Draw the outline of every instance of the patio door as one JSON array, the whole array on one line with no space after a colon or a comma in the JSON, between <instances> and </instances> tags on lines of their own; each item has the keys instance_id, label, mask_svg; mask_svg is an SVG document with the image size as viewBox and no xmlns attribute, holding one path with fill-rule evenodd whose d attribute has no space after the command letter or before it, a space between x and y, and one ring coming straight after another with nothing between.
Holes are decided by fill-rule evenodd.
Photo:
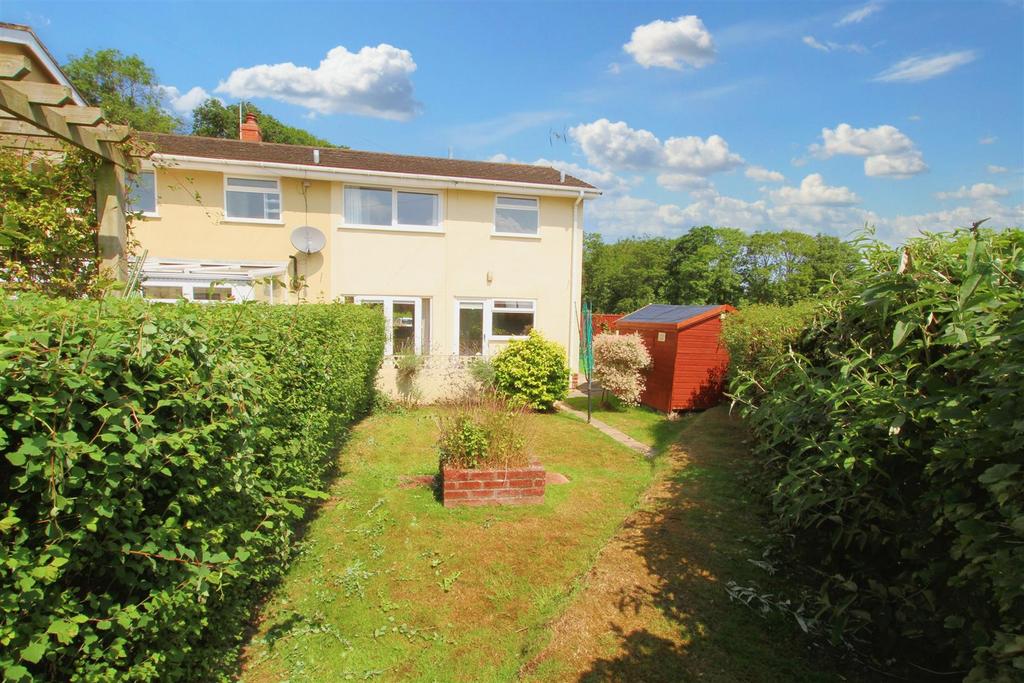
<instances>
[{"instance_id":1,"label":"patio door","mask_svg":"<svg viewBox=\"0 0 1024 683\"><path fill-rule=\"evenodd\" d=\"M387 333L385 355L398 355L410 353L422 354L422 341L423 331L420 322L422 318L422 300L414 297L366 296L356 296L355 303L363 305L380 306L384 314Z\"/></svg>"},{"instance_id":2,"label":"patio door","mask_svg":"<svg viewBox=\"0 0 1024 683\"><path fill-rule=\"evenodd\" d=\"M455 331L455 354L462 356L468 356L483 355L487 345L487 334L485 322L485 302L480 300L456 300Z\"/></svg>"}]
</instances>

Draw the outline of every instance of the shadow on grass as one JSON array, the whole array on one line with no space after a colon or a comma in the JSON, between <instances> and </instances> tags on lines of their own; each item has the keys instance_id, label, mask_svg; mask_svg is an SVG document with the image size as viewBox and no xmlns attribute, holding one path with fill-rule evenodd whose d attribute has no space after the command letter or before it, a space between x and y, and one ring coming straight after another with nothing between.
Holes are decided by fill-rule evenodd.
<instances>
[{"instance_id":1,"label":"shadow on grass","mask_svg":"<svg viewBox=\"0 0 1024 683\"><path fill-rule=\"evenodd\" d=\"M578 678L581 683L627 682L642 681L649 683L676 683L688 679L685 664L688 655L685 650L673 641L653 634L646 630L638 630L626 635L614 623L609 626L612 633L619 638L627 655L615 658L594 660L591 669ZM637 673L641 671L645 672L641 678Z\"/></svg>"},{"instance_id":2,"label":"shadow on grass","mask_svg":"<svg viewBox=\"0 0 1024 683\"><path fill-rule=\"evenodd\" d=\"M758 557L766 539L752 494L740 483L749 467L749 458L743 446L743 427L721 408L686 416L683 428L665 429L658 437L679 439L663 453L673 469L656 489L650 507L640 511L626 530L626 547L641 557L648 576L640 583L620 589L618 611L639 613L642 605L653 606L664 619L647 618L628 633L613 630L619 641L619 655L594 661L579 681L842 681L831 654L815 650L792 621L777 615L765 619L746 607L730 600L724 586L729 581L770 584L769 576L747 560ZM647 629L660 621L660 635Z\"/></svg>"}]
</instances>

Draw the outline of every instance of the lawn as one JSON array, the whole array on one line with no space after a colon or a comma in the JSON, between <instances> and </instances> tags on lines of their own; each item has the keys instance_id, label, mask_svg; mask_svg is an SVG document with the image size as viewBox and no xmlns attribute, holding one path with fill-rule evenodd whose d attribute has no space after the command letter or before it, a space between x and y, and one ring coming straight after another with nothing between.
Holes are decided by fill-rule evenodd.
<instances>
[{"instance_id":1,"label":"lawn","mask_svg":"<svg viewBox=\"0 0 1024 683\"><path fill-rule=\"evenodd\" d=\"M576 419L565 415L534 415L529 418L536 454L548 469L567 475L571 483L549 486L545 504L535 507L444 509L427 487L401 488L403 477L436 472L435 421L429 409L373 416L357 427L340 460L345 471L308 531L306 544L282 587L269 599L244 661L245 681L326 681L379 676L386 680L513 680L522 664L547 643L547 623L560 613L597 555L656 475L650 463Z\"/></svg>"},{"instance_id":2,"label":"lawn","mask_svg":"<svg viewBox=\"0 0 1024 683\"><path fill-rule=\"evenodd\" d=\"M670 421L642 408L601 412L600 417L653 446L674 435L658 458L649 461L570 415L529 415L535 453L549 469L567 475L571 483L549 486L544 505L531 507L444 509L429 488L401 485L410 476L436 473L435 418L429 408L374 416L360 424L340 457L344 472L309 528L306 543L283 585L269 598L243 661L245 681L324 681L378 678L389 681L802 681L862 680L801 634L790 616L765 617L728 597L729 581L781 599L792 592L781 572L773 577L757 565L770 539L741 480L749 465L741 424L720 408Z\"/></svg>"},{"instance_id":3,"label":"lawn","mask_svg":"<svg viewBox=\"0 0 1024 683\"><path fill-rule=\"evenodd\" d=\"M644 406L633 407L624 405L613 396L609 396L608 405L602 405L601 397L595 393L593 397L593 416L659 452L671 444L675 443L688 421L694 415L684 415L668 419L666 415ZM587 412L587 397L571 397L566 400L567 404L574 409Z\"/></svg>"}]
</instances>

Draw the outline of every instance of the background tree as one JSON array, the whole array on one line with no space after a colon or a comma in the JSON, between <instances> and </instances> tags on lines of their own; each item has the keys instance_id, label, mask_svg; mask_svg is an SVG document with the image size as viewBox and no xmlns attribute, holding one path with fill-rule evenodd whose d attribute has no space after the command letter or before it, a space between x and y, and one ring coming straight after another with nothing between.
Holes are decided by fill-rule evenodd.
<instances>
[{"instance_id":1,"label":"background tree","mask_svg":"<svg viewBox=\"0 0 1024 683\"><path fill-rule=\"evenodd\" d=\"M741 230L734 228L704 226L693 228L675 242L668 260L667 271L668 280L664 288L665 298L671 304L737 304L743 296L743 283L738 269L739 261L747 236Z\"/></svg>"},{"instance_id":2,"label":"background tree","mask_svg":"<svg viewBox=\"0 0 1024 683\"><path fill-rule=\"evenodd\" d=\"M237 105L224 105L219 100L211 98L196 107L193 112L191 135L231 139L239 139L239 113ZM315 136L307 131L285 124L271 115L264 113L252 103L243 103L243 112L256 114L258 120L263 141L290 144L324 147L339 147L326 140Z\"/></svg>"},{"instance_id":3,"label":"background tree","mask_svg":"<svg viewBox=\"0 0 1024 683\"><path fill-rule=\"evenodd\" d=\"M104 49L97 51L88 51L80 57L72 57L62 68L75 87L90 104L102 108L105 117L112 122L129 125L138 130L167 133L176 131L183 124L180 120L166 111L161 104L163 100L154 70L136 55L125 55L115 49Z\"/></svg>"},{"instance_id":4,"label":"background tree","mask_svg":"<svg viewBox=\"0 0 1024 683\"><path fill-rule=\"evenodd\" d=\"M599 234L588 234L584 241L584 298L592 302L595 311L605 313L628 312L651 303L664 300L664 288L667 282L667 267L673 241L668 239L652 237L628 239L610 244L605 244Z\"/></svg>"}]
</instances>

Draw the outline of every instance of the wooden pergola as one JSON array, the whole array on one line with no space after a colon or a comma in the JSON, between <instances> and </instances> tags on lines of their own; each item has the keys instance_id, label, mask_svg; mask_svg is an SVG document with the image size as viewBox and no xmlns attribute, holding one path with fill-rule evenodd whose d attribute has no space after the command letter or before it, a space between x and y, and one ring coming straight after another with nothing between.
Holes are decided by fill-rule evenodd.
<instances>
[{"instance_id":1,"label":"wooden pergola","mask_svg":"<svg viewBox=\"0 0 1024 683\"><path fill-rule=\"evenodd\" d=\"M130 138L130 129L126 126L114 125L105 121L99 108L88 106L70 86L60 82L65 79L48 54L29 27L1 24L7 35L23 31L26 35L25 40L6 40L0 34L0 147L16 148L28 151L63 152L63 143L71 144L99 157L101 162L96 181L97 208L99 223L97 246L103 267L113 271L117 279L124 279L127 273L126 248L127 239L125 183L125 171L135 170L135 160L118 146Z\"/></svg>"}]
</instances>

